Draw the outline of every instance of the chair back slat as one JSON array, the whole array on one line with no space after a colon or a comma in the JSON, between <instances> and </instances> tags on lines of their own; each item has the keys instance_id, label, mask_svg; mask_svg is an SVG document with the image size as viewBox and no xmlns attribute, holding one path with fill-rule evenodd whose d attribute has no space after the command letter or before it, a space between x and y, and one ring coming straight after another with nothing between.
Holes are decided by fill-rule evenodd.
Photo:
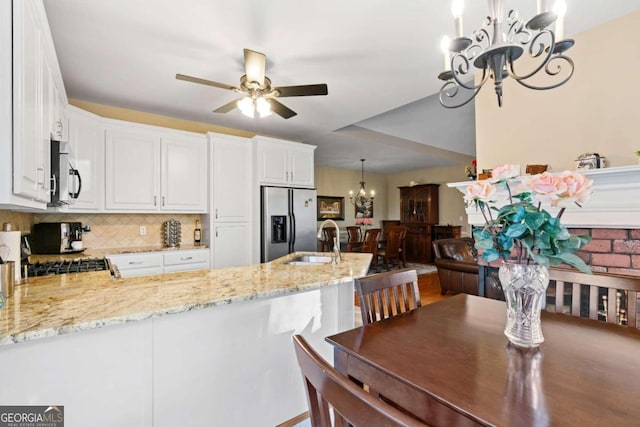
<instances>
[{"instance_id":1,"label":"chair back slat","mask_svg":"<svg viewBox=\"0 0 640 427\"><path fill-rule=\"evenodd\" d=\"M360 302L363 324L368 324L394 316L421 306L419 290L417 280L417 273L415 269L399 270L375 274L361 278L355 280L356 291Z\"/></svg>"},{"instance_id":2,"label":"chair back slat","mask_svg":"<svg viewBox=\"0 0 640 427\"><path fill-rule=\"evenodd\" d=\"M608 323L625 325L638 329L638 304L637 300L640 289L640 277L629 276L606 273L599 273L587 274L571 270L556 268L550 268L549 273L550 280L555 282L554 303L547 303L547 310L577 316L587 315L590 319L606 321ZM566 290L570 290L570 294L565 294ZM570 297L570 303L565 302ZM568 303L568 309L564 308Z\"/></svg>"},{"instance_id":3,"label":"chair back slat","mask_svg":"<svg viewBox=\"0 0 640 427\"><path fill-rule=\"evenodd\" d=\"M312 427L346 426L348 424L356 426L422 427L426 424L397 409L386 402L370 394L340 373L318 355L302 336L294 334L293 339L296 355L304 380L310 411L310 419Z\"/></svg>"}]
</instances>

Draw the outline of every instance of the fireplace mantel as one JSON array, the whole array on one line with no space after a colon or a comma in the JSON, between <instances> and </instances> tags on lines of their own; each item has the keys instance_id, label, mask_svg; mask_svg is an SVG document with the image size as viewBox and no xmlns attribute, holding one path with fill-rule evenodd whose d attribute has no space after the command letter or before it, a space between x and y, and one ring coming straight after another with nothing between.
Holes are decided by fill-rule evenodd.
<instances>
[{"instance_id":1,"label":"fireplace mantel","mask_svg":"<svg viewBox=\"0 0 640 427\"><path fill-rule=\"evenodd\" d=\"M594 181L592 198L581 207L576 206L567 208L562 218L562 223L571 228L640 228L640 166L626 166L610 168L579 171ZM485 222L481 213L474 206L466 207L469 225L481 225ZM507 190L499 189L495 198L499 207L507 202ZM448 187L455 188L464 194L469 181L448 183ZM548 209L549 213L554 214L558 210Z\"/></svg>"}]
</instances>

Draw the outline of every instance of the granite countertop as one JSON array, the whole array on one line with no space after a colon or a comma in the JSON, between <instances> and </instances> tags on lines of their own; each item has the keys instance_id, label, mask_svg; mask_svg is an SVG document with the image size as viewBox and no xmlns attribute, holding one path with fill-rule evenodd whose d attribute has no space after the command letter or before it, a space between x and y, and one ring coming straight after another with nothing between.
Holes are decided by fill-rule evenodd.
<instances>
[{"instance_id":1,"label":"granite countertop","mask_svg":"<svg viewBox=\"0 0 640 427\"><path fill-rule=\"evenodd\" d=\"M28 261L31 263L64 260L71 260L93 258L104 258L108 255L164 251L192 250L193 249L208 249L208 245L201 245L197 246L193 245L182 245L178 247L147 246L139 247L103 248L96 249L90 248L86 248L82 253L58 254L31 254Z\"/></svg>"},{"instance_id":2,"label":"granite countertop","mask_svg":"<svg viewBox=\"0 0 640 427\"><path fill-rule=\"evenodd\" d=\"M13 297L9 298L4 309L0 309L0 345L18 343L58 335L215 306L288 294L341 283L366 275L371 261L371 254L353 253L342 253L342 263L335 265L327 264L295 266L282 263L302 253L296 253L267 263L241 267L193 271L120 279L113 278L108 271L71 274L30 278L28 284L17 286Z\"/></svg>"}]
</instances>

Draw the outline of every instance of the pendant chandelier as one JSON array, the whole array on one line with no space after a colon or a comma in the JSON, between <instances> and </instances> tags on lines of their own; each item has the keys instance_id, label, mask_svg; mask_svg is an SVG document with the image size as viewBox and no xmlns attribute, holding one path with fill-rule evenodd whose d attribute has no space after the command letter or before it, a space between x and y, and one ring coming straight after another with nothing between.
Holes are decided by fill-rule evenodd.
<instances>
[{"instance_id":1,"label":"pendant chandelier","mask_svg":"<svg viewBox=\"0 0 640 427\"><path fill-rule=\"evenodd\" d=\"M362 172L359 191L354 195L354 191L349 191L349 196L352 203L356 206L362 208L371 207L375 194L373 190L370 191L370 196L367 196L365 188L364 173L364 165L365 159L359 159L362 163Z\"/></svg>"},{"instance_id":2,"label":"pendant chandelier","mask_svg":"<svg viewBox=\"0 0 640 427\"><path fill-rule=\"evenodd\" d=\"M503 0L489 0L490 15L483 20L482 27L476 30L468 37L463 36L462 23L463 0L453 0L452 8L456 30L456 37L453 41L444 36L441 45L444 55L445 70L439 74L438 78L446 83L441 87L439 96L440 102L445 108L457 108L465 105L473 100L485 83L491 78L494 83L494 89L498 99L498 106L502 107L502 82L509 77L524 87L536 90L547 90L561 86L573 76L574 64L572 60L563 54L576 43L571 39L563 39L566 4L563 0L557 0L552 11L548 10L547 0L537 0L537 15L527 21L520 18L517 10L510 10L505 19ZM529 69L516 71L515 62L526 52L530 61L521 61L528 64ZM474 76L477 71L482 71L478 84L474 80ZM539 81L541 75L552 82L543 84ZM528 81L542 71L536 82ZM555 22L555 31L547 28Z\"/></svg>"}]
</instances>

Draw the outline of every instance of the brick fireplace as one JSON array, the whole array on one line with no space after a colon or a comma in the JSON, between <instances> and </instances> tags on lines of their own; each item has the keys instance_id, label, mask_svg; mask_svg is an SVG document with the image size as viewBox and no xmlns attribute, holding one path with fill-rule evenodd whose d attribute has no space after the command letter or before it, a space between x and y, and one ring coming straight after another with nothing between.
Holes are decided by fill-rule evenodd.
<instances>
[{"instance_id":1,"label":"brick fireplace","mask_svg":"<svg viewBox=\"0 0 640 427\"><path fill-rule=\"evenodd\" d=\"M570 228L571 234L584 234L592 236L592 241L582 248L577 254L591 267L593 271L640 276L640 228L631 229L615 228Z\"/></svg>"}]
</instances>

